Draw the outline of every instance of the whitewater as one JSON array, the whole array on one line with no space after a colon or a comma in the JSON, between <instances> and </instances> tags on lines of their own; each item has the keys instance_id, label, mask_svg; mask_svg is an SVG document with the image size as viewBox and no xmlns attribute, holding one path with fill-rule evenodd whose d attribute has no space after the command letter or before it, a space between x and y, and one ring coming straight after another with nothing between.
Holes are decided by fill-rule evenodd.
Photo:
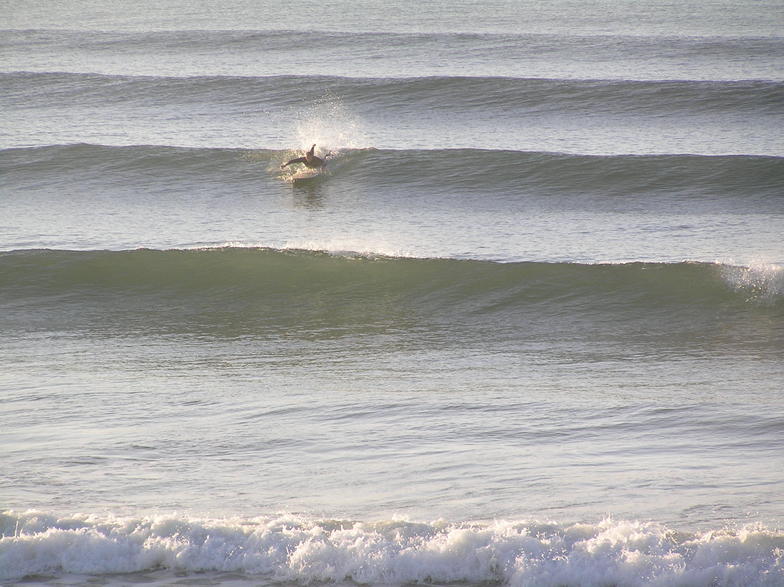
<instances>
[{"instance_id":1,"label":"whitewater","mask_svg":"<svg viewBox=\"0 0 784 587\"><path fill-rule=\"evenodd\" d=\"M245 585L754 586L784 586L784 139L784 13L780 1L528 2L323 2L316 11L267 0L61 3L0 1L0 585ZM280 167L314 143L327 168L312 180L296 181L297 166Z\"/></svg>"}]
</instances>

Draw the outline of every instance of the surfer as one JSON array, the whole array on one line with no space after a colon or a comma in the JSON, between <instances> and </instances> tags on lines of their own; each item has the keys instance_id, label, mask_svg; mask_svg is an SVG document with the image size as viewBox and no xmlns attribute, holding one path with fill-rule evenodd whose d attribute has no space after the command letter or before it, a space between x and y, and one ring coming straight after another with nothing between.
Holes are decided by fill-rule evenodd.
<instances>
[{"instance_id":1,"label":"surfer","mask_svg":"<svg viewBox=\"0 0 784 587\"><path fill-rule=\"evenodd\" d=\"M296 158L289 161L282 165L281 166L282 169L291 164L296 163L304 163L305 166L310 169L316 169L324 167L326 164L325 160L316 156L314 152L316 144L313 144L310 150L306 152L305 156Z\"/></svg>"}]
</instances>

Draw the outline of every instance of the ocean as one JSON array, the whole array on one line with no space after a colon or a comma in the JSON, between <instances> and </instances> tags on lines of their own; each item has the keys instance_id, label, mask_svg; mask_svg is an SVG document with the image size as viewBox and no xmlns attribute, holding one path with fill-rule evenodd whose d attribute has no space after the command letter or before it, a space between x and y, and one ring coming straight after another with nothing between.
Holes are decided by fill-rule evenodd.
<instances>
[{"instance_id":1,"label":"ocean","mask_svg":"<svg viewBox=\"0 0 784 587\"><path fill-rule=\"evenodd\" d=\"M784 576L784 6L781 1L712 0L390 1L283 3L264 0L0 1L0 585L447 586L783 586ZM299 180L300 165L280 166L314 145L327 167L310 180Z\"/></svg>"}]
</instances>

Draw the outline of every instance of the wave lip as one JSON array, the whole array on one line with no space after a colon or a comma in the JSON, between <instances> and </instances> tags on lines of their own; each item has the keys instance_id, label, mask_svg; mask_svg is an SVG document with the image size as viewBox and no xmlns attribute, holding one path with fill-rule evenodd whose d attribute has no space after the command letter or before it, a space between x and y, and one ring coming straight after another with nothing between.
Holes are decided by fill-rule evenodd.
<instances>
[{"instance_id":1,"label":"wave lip","mask_svg":"<svg viewBox=\"0 0 784 587\"><path fill-rule=\"evenodd\" d=\"M781 532L761 527L688 533L651 523L606 519L598 523L566 524L525 521L499 521L492 523L418 523L395 520L373 522L322 520L287 514L246 519L204 519L170 516L124 518L95 515L57 516L36 512L0 514L0 579L7 581L34 576L58 577L65 574L102 575L164 570L171 572L238 572L247 580L301 584L350 581L369 584L452 583L522 585L586 585L715 584L745 586L777 586L784 577L784 562L780 555L784 542Z\"/></svg>"}]
</instances>

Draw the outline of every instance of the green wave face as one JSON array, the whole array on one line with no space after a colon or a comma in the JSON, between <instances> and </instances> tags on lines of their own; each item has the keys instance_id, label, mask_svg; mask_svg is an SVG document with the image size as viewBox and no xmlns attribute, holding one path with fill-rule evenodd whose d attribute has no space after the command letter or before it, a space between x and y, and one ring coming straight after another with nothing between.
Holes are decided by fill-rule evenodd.
<instances>
[{"instance_id":1,"label":"green wave face","mask_svg":"<svg viewBox=\"0 0 784 587\"><path fill-rule=\"evenodd\" d=\"M704 329L707 336L720 330L716 325L779 321L783 318L784 272L777 266L750 267L697 263L644 263L592 265L565 263L503 263L446 259L416 259L327 253L314 251L247 248L220 248L191 250L79 251L19 251L0 254L0 293L4 309L2 321L7 327L88 330L153 331L230 336L328 336L373 333L403 333L414 337L483 335L504 340L523 340L533 337L643 332L665 334Z\"/></svg>"}]
</instances>

